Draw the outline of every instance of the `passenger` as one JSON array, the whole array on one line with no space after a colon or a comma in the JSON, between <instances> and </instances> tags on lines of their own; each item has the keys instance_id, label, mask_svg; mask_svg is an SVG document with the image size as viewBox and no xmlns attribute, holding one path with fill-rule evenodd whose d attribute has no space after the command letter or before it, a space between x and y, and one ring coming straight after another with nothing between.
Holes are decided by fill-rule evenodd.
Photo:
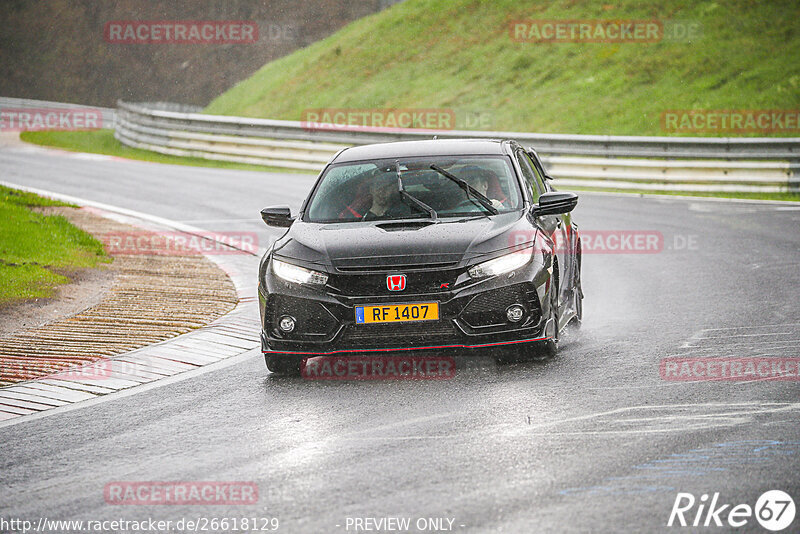
<instances>
[{"instance_id":1,"label":"passenger","mask_svg":"<svg viewBox=\"0 0 800 534\"><path fill-rule=\"evenodd\" d=\"M491 194L489 191L490 180L497 181L496 176L490 171L474 165L471 165L464 168L460 173L456 172L456 175L464 179L470 186L489 199L495 208L500 209L504 208L504 196L500 190L499 196L496 191L499 190L499 185L496 184L495 190ZM500 196L503 198L494 198Z\"/></svg>"}]
</instances>

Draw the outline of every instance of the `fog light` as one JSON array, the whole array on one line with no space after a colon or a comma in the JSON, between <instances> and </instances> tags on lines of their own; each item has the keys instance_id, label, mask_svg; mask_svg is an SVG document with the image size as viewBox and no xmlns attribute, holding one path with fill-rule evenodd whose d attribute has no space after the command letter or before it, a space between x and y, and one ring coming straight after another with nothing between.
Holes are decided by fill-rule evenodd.
<instances>
[{"instance_id":1,"label":"fog light","mask_svg":"<svg viewBox=\"0 0 800 534\"><path fill-rule=\"evenodd\" d=\"M519 322L523 317L525 312L524 308L520 305L514 305L510 306L507 310L507 317L509 321L514 322Z\"/></svg>"},{"instance_id":2,"label":"fog light","mask_svg":"<svg viewBox=\"0 0 800 534\"><path fill-rule=\"evenodd\" d=\"M279 327L281 331L288 333L293 331L295 327L295 320L292 316L284 315L279 320Z\"/></svg>"}]
</instances>

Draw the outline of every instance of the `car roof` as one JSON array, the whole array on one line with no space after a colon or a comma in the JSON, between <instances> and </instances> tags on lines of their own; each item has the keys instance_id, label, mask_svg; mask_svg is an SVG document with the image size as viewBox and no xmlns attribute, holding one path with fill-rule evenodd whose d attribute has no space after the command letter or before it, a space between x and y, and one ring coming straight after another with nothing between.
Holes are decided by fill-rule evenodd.
<instances>
[{"instance_id":1,"label":"car roof","mask_svg":"<svg viewBox=\"0 0 800 534\"><path fill-rule=\"evenodd\" d=\"M373 144L348 148L339 153L330 163L338 163L387 158L399 158L433 156L493 155L502 155L507 153L504 148L507 141L495 139L444 139L436 140L405 141Z\"/></svg>"}]
</instances>

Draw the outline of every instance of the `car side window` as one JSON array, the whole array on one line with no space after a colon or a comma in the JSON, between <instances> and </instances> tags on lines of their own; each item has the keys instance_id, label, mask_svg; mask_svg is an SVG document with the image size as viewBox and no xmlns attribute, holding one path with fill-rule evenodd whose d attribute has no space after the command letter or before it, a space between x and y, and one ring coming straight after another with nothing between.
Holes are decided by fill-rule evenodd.
<instances>
[{"instance_id":1,"label":"car side window","mask_svg":"<svg viewBox=\"0 0 800 534\"><path fill-rule=\"evenodd\" d=\"M533 161L529 154L525 153L524 159L528 160L532 168L536 178L536 183L541 194L550 191L546 184L546 181L543 176L542 172L539 168L535 161Z\"/></svg>"},{"instance_id":2,"label":"car side window","mask_svg":"<svg viewBox=\"0 0 800 534\"><path fill-rule=\"evenodd\" d=\"M533 168L526 155L521 151L517 151L517 158L525 180L525 184L531 196L533 203L537 203L539 196L541 193L536 183L536 177Z\"/></svg>"}]
</instances>

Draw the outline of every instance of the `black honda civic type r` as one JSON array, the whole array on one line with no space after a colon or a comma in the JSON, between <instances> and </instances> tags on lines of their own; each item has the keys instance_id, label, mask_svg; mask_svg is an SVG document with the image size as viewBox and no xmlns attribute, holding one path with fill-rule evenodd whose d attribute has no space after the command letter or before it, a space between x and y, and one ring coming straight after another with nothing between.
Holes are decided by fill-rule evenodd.
<instances>
[{"instance_id":1,"label":"black honda civic type r","mask_svg":"<svg viewBox=\"0 0 800 534\"><path fill-rule=\"evenodd\" d=\"M286 205L266 208L260 213L267 225L289 228L262 257L259 270L259 297L262 347L269 371L295 375L306 358L365 353L390 356L399 351L458 350L460 355L550 356L556 354L560 332L568 325L579 326L582 318L581 249L579 234L570 214L579 200L575 194L555 191L535 151L510 140L429 140L375 144L345 149L334 156L322 172L295 218Z\"/></svg>"}]
</instances>

